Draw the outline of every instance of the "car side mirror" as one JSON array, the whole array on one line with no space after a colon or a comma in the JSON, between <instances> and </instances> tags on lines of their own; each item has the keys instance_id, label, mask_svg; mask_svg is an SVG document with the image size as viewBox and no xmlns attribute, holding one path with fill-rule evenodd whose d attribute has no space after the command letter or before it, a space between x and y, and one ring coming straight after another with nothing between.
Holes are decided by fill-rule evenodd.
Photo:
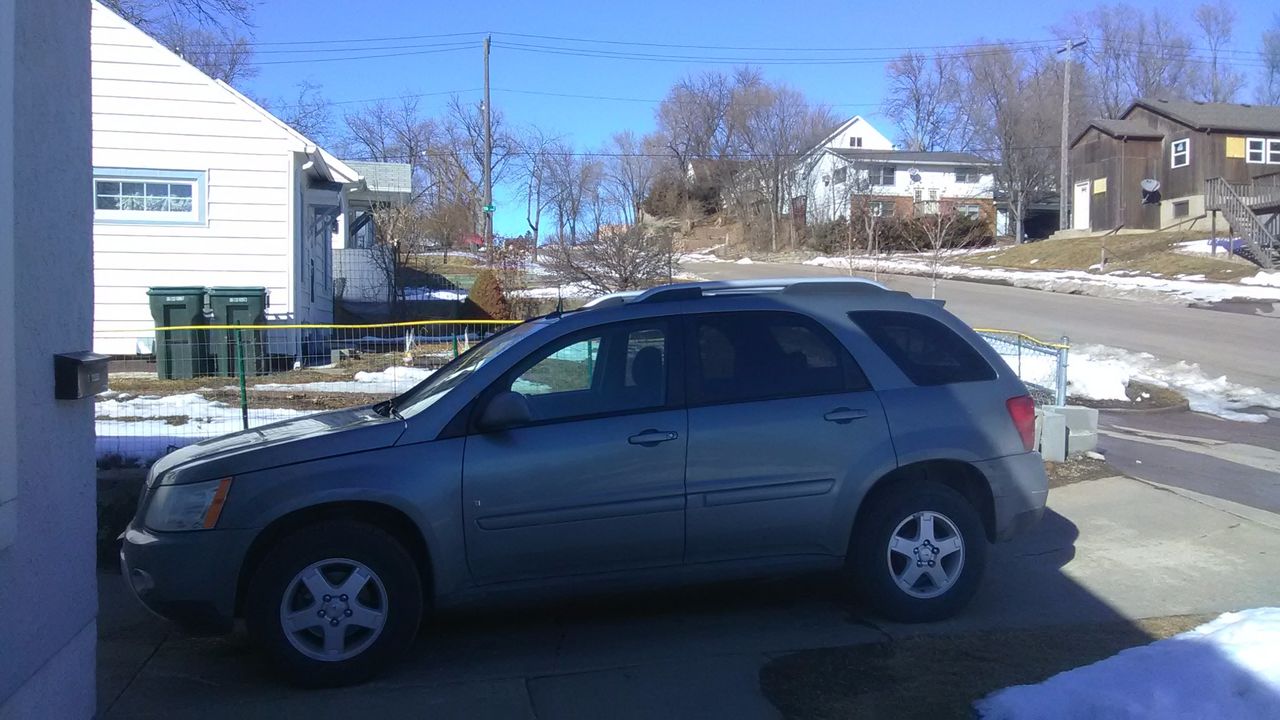
<instances>
[{"instance_id":1,"label":"car side mirror","mask_svg":"<svg viewBox=\"0 0 1280 720\"><path fill-rule=\"evenodd\" d=\"M530 423L533 419L531 410L527 400L524 395L511 391L504 391L496 394L488 401L477 423L478 428L484 432L493 432Z\"/></svg>"}]
</instances>

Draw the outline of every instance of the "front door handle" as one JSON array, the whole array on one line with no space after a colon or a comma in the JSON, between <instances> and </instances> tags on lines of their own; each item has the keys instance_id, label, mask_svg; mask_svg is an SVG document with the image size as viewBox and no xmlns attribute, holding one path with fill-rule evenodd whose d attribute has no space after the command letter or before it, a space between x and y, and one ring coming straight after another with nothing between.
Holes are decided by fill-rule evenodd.
<instances>
[{"instance_id":1,"label":"front door handle","mask_svg":"<svg viewBox=\"0 0 1280 720\"><path fill-rule=\"evenodd\" d=\"M865 410L857 409L853 409L841 407L828 412L824 416L824 420L841 424L846 424L854 420L864 418L868 415Z\"/></svg>"},{"instance_id":2,"label":"front door handle","mask_svg":"<svg viewBox=\"0 0 1280 720\"><path fill-rule=\"evenodd\" d=\"M663 442L672 441L678 439L678 433L674 431L664 431L653 429L647 429L637 434L631 436L627 439L630 444L651 447Z\"/></svg>"}]
</instances>

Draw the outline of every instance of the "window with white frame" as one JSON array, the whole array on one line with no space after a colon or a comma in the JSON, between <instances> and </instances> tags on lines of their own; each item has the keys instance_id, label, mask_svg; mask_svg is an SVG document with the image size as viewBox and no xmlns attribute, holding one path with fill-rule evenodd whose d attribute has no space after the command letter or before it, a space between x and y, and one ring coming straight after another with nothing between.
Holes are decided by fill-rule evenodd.
<instances>
[{"instance_id":1,"label":"window with white frame","mask_svg":"<svg viewBox=\"0 0 1280 720\"><path fill-rule=\"evenodd\" d=\"M853 148L859 148L863 147L863 138L858 136L851 136L849 139L849 146Z\"/></svg>"},{"instance_id":2,"label":"window with white frame","mask_svg":"<svg viewBox=\"0 0 1280 720\"><path fill-rule=\"evenodd\" d=\"M975 219L981 216L982 212L981 206L977 204L966 203L956 205L956 212L961 215Z\"/></svg>"},{"instance_id":3,"label":"window with white frame","mask_svg":"<svg viewBox=\"0 0 1280 720\"><path fill-rule=\"evenodd\" d=\"M1190 145L1189 139L1183 139L1172 142L1171 147L1171 168L1177 168L1184 167L1189 165Z\"/></svg>"},{"instance_id":4,"label":"window with white frame","mask_svg":"<svg viewBox=\"0 0 1280 720\"><path fill-rule=\"evenodd\" d=\"M204 219L204 172L199 172L98 168L94 175L94 220L98 222L183 224L202 223Z\"/></svg>"},{"instance_id":5,"label":"window with white frame","mask_svg":"<svg viewBox=\"0 0 1280 720\"><path fill-rule=\"evenodd\" d=\"M1280 139L1268 139L1268 149L1267 153L1268 157L1267 162L1270 164L1280 164Z\"/></svg>"},{"instance_id":6,"label":"window with white frame","mask_svg":"<svg viewBox=\"0 0 1280 720\"><path fill-rule=\"evenodd\" d=\"M1267 162L1267 141L1263 138L1248 138L1246 150L1246 162L1250 164L1263 164Z\"/></svg>"},{"instance_id":7,"label":"window with white frame","mask_svg":"<svg viewBox=\"0 0 1280 720\"><path fill-rule=\"evenodd\" d=\"M870 173L871 184L878 186L892 186L896 184L896 166L892 165L879 165L871 168Z\"/></svg>"},{"instance_id":8,"label":"window with white frame","mask_svg":"<svg viewBox=\"0 0 1280 720\"><path fill-rule=\"evenodd\" d=\"M894 203L890 201L871 201L869 204L869 214L874 217L879 217L892 216L894 213Z\"/></svg>"},{"instance_id":9,"label":"window with white frame","mask_svg":"<svg viewBox=\"0 0 1280 720\"><path fill-rule=\"evenodd\" d=\"M957 183L975 183L979 182L980 175L977 169L972 167L957 167L955 171L955 179Z\"/></svg>"}]
</instances>

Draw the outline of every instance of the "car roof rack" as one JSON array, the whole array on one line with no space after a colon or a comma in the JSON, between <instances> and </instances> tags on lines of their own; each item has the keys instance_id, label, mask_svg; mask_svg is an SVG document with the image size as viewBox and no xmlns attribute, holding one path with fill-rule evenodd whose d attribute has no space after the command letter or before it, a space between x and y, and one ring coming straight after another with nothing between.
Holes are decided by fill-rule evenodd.
<instances>
[{"instance_id":1,"label":"car roof rack","mask_svg":"<svg viewBox=\"0 0 1280 720\"><path fill-rule=\"evenodd\" d=\"M691 282L659 286L625 300L629 303L654 303L696 299L708 296L778 292L791 294L864 293L874 293L889 292L886 287L877 282L861 278L851 277L847 278L790 278Z\"/></svg>"}]
</instances>

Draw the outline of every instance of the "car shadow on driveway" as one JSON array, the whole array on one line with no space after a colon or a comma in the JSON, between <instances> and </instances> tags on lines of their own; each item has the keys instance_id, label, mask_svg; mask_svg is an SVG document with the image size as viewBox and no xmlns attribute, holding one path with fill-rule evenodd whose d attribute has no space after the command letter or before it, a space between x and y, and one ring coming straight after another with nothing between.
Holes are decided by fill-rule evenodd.
<instances>
[{"instance_id":1,"label":"car shadow on driveway","mask_svg":"<svg viewBox=\"0 0 1280 720\"><path fill-rule=\"evenodd\" d=\"M384 676L358 687L308 692L284 685L252 649L242 631L225 638L191 638L178 635L137 607L117 575L102 575L99 660L100 712L106 718L165 717L257 717L363 715L455 717L620 718L677 717L779 717L779 709L813 708L766 695L761 688L762 669L803 652L866 647L854 667L836 662L816 665L848 673L865 663L869 673L875 666L874 654L929 642L931 638L969 638L966 654L983 645L984 633L1039 632L1034 645L1042 655L1053 656L1056 634L1087 626L1112 628L1103 636L1138 645L1153 637L1148 626L1130 620L1081 580L1077 565L1081 531L1073 520L1050 508L1042 522L1020 539L992 547L986 578L969 608L951 620L917 626L882 622L849 598L831 577L819 576L729 584L442 614L429 621L406 659ZM1024 683L1044 678L985 670L963 702L972 702L1008 677ZM919 652L923 673L954 655ZM1106 566L1109 550L1092 546L1090 562ZM1160 593L1170 587L1120 588L1127 593ZM1093 659L1095 645L1062 659ZM1041 662L1045 673L1072 666ZM1142 494L1150 502L1173 502L1162 495ZM896 669L882 664L878 671L893 679ZM1114 504L1106 497L1091 500L1106 509ZM791 683L805 693L816 692L811 685ZM1067 491L1083 498L1077 485Z\"/></svg>"}]
</instances>

